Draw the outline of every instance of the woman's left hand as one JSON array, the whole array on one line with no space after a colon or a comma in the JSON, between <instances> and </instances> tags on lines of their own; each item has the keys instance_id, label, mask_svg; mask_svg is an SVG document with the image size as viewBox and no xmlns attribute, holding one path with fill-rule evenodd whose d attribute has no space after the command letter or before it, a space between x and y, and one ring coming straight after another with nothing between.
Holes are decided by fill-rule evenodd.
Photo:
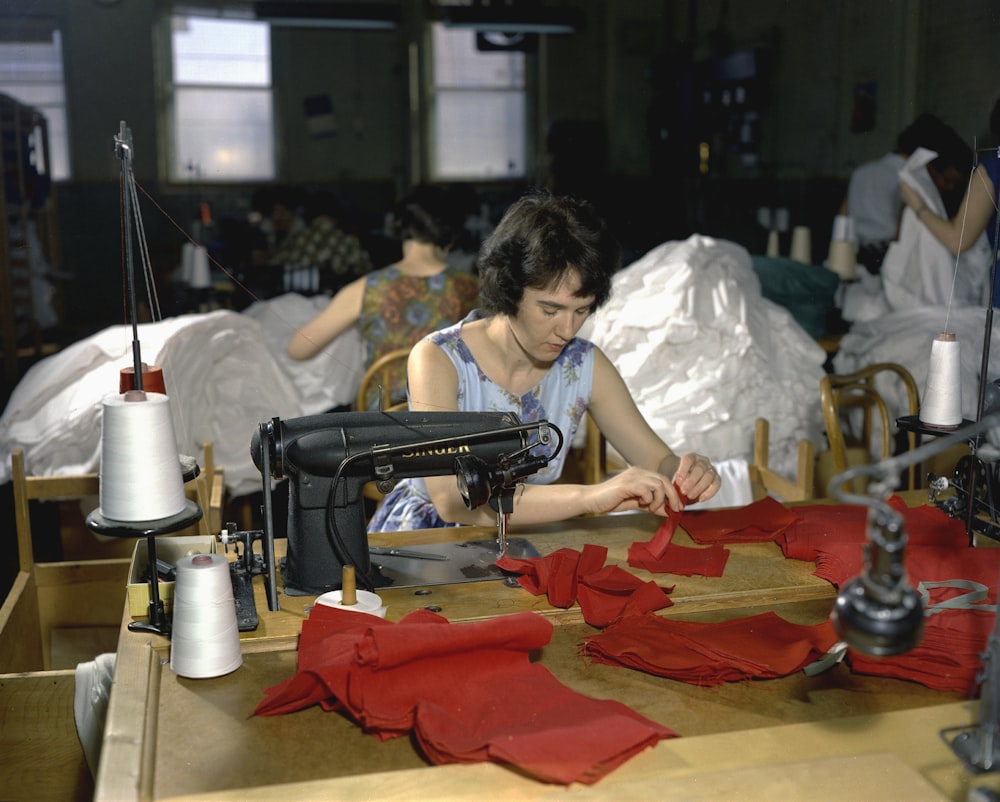
<instances>
[{"instance_id":1,"label":"woman's left hand","mask_svg":"<svg viewBox=\"0 0 1000 802\"><path fill-rule=\"evenodd\" d=\"M683 497L689 502L705 501L715 495L721 487L721 478L709 459L702 455L694 453L687 453L682 456L677 469L672 478L673 483Z\"/></svg>"}]
</instances>

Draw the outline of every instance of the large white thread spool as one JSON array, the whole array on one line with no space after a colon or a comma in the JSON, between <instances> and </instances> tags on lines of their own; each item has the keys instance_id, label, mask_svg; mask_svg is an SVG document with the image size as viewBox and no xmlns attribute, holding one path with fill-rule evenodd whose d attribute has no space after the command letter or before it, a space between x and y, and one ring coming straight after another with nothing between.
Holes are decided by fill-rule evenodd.
<instances>
[{"instance_id":1,"label":"large white thread spool","mask_svg":"<svg viewBox=\"0 0 1000 802\"><path fill-rule=\"evenodd\" d=\"M171 632L170 667L179 676L196 679L222 676L235 670L243 663L228 559L222 554L193 554L180 558L176 564L176 580L173 599L173 616Z\"/></svg>"},{"instance_id":2,"label":"large white thread spool","mask_svg":"<svg viewBox=\"0 0 1000 802\"><path fill-rule=\"evenodd\" d=\"M960 350L955 332L941 332L932 343L927 380L919 414L920 421L926 425L941 428L956 428L962 421L962 404L960 370Z\"/></svg>"},{"instance_id":3,"label":"large white thread spool","mask_svg":"<svg viewBox=\"0 0 1000 802\"><path fill-rule=\"evenodd\" d=\"M109 396L103 399L101 456L99 493L101 514L108 519L129 522L161 520L183 512L186 505L182 472L167 395L132 391L122 394Z\"/></svg>"},{"instance_id":4,"label":"large white thread spool","mask_svg":"<svg viewBox=\"0 0 1000 802\"><path fill-rule=\"evenodd\" d=\"M808 264L812 264L811 241L811 232L809 228L805 226L797 226L793 229L790 253L790 259Z\"/></svg>"}]
</instances>

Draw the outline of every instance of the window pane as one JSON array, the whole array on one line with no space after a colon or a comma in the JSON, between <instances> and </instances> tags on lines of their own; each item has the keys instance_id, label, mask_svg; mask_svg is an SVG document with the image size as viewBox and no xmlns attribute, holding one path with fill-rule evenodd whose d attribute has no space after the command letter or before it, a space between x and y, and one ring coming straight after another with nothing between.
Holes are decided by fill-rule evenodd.
<instances>
[{"instance_id":1,"label":"window pane","mask_svg":"<svg viewBox=\"0 0 1000 802\"><path fill-rule=\"evenodd\" d=\"M5 42L0 44L0 78L5 84L9 82L62 82L62 69L61 52L55 47L53 42L39 43L15 43Z\"/></svg>"},{"instance_id":2,"label":"window pane","mask_svg":"<svg viewBox=\"0 0 1000 802\"><path fill-rule=\"evenodd\" d=\"M69 179L69 146L68 141L60 31L52 31L51 41L0 42L0 91L27 105L34 107L44 115L48 124L51 176L55 180Z\"/></svg>"},{"instance_id":3,"label":"window pane","mask_svg":"<svg viewBox=\"0 0 1000 802\"><path fill-rule=\"evenodd\" d=\"M435 67L434 82L437 87L463 88L476 87L488 87L511 88L524 86L524 54L517 52L479 52L475 46L475 33L469 30L449 29L440 24L434 24L432 28Z\"/></svg>"},{"instance_id":4,"label":"window pane","mask_svg":"<svg viewBox=\"0 0 1000 802\"><path fill-rule=\"evenodd\" d=\"M179 88L174 93L176 157L171 174L171 180L186 181L193 177L189 168L195 168L197 177L208 180L268 180L274 177L274 146L271 116L271 90L223 90Z\"/></svg>"},{"instance_id":5,"label":"window pane","mask_svg":"<svg viewBox=\"0 0 1000 802\"><path fill-rule=\"evenodd\" d=\"M525 173L525 103L523 91L487 92L439 92L436 99L435 118L434 175L441 179L454 179L475 177L494 178L522 177Z\"/></svg>"},{"instance_id":6,"label":"window pane","mask_svg":"<svg viewBox=\"0 0 1000 802\"><path fill-rule=\"evenodd\" d=\"M271 80L270 55L270 29L266 23L220 20L195 17L173 17L172 53L173 59L173 79L175 84L270 86Z\"/></svg>"}]
</instances>

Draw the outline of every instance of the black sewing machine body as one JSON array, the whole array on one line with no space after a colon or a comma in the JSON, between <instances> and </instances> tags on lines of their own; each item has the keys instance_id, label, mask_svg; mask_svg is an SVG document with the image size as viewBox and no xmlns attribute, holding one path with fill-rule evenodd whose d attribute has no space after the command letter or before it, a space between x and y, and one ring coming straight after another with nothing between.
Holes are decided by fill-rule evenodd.
<instances>
[{"instance_id":1,"label":"black sewing machine body","mask_svg":"<svg viewBox=\"0 0 1000 802\"><path fill-rule=\"evenodd\" d=\"M458 457L470 457L500 471L527 465L518 476L535 471L553 456L557 448L540 460L527 450L547 441L548 423L523 424L511 413L401 411L328 413L281 421L276 418L256 433L250 446L254 463L263 472L267 461L271 479L287 477L289 491L287 523L283 533L288 539L283 575L284 592L294 595L316 595L340 588L343 565L354 565L359 583L373 589L388 582L372 565L369 554L363 488L366 483L376 481L386 493L399 479L454 474L463 469L455 464ZM261 449L266 437L267 454ZM539 432L533 441L531 431Z\"/></svg>"}]
</instances>

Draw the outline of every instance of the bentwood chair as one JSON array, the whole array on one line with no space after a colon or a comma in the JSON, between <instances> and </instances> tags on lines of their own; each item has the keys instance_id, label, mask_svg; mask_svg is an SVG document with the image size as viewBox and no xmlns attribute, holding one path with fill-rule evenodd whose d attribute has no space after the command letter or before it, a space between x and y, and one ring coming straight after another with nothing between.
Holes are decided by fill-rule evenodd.
<instances>
[{"instance_id":1,"label":"bentwood chair","mask_svg":"<svg viewBox=\"0 0 1000 802\"><path fill-rule=\"evenodd\" d=\"M829 447L832 475L840 474L849 467L885 459L901 451L913 449L919 444L915 432L898 430L896 419L904 415L919 415L919 392L916 382L906 368L896 363L875 363L846 374L826 374L820 381L820 400ZM916 489L919 485L918 466L911 466L907 469L904 489ZM865 492L865 487L855 486L855 492ZM906 405L899 409L900 399ZM897 435L901 442L897 445Z\"/></svg>"},{"instance_id":2,"label":"bentwood chair","mask_svg":"<svg viewBox=\"0 0 1000 802\"><path fill-rule=\"evenodd\" d=\"M386 353L374 361L362 376L354 407L356 411L402 409L406 407L405 395L406 391L406 365L410 348L401 348Z\"/></svg>"},{"instance_id":3,"label":"bentwood chair","mask_svg":"<svg viewBox=\"0 0 1000 802\"><path fill-rule=\"evenodd\" d=\"M750 469L751 482L755 489L755 495L772 495L784 502L806 501L815 498L815 466L816 462L815 445L808 439L799 440L797 454L797 469L795 478L791 479L773 469L769 463L769 420L762 418L756 418L753 445L753 454Z\"/></svg>"}]
</instances>

